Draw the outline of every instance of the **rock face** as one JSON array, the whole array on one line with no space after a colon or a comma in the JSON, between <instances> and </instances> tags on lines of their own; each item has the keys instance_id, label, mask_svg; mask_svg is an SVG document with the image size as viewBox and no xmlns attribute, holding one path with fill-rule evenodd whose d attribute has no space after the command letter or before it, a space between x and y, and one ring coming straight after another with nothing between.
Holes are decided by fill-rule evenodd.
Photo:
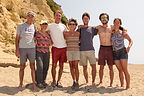
<instances>
[{"instance_id":1,"label":"rock face","mask_svg":"<svg viewBox=\"0 0 144 96\"><path fill-rule=\"evenodd\" d=\"M3 43L11 41L14 42L16 32L17 24L20 23L24 22L26 17L26 13L29 11L32 11L36 13L35 20L34 24L39 27L39 24L40 20L45 19L49 22L49 23L54 21L53 11L50 8L47 4L47 1L45 0L0 0L0 42L5 42Z\"/></svg>"}]
</instances>

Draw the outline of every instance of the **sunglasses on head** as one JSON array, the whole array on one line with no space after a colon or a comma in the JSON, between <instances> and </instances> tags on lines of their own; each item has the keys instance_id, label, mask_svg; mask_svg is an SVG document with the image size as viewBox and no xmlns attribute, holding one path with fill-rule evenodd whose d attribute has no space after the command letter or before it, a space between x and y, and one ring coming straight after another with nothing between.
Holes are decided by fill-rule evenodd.
<instances>
[{"instance_id":1,"label":"sunglasses on head","mask_svg":"<svg viewBox=\"0 0 144 96\"><path fill-rule=\"evenodd\" d=\"M108 19L108 17L101 17L101 20Z\"/></svg>"},{"instance_id":2,"label":"sunglasses on head","mask_svg":"<svg viewBox=\"0 0 144 96\"><path fill-rule=\"evenodd\" d=\"M43 25L47 25L47 23L42 23L44 24L40 24Z\"/></svg>"}]
</instances>

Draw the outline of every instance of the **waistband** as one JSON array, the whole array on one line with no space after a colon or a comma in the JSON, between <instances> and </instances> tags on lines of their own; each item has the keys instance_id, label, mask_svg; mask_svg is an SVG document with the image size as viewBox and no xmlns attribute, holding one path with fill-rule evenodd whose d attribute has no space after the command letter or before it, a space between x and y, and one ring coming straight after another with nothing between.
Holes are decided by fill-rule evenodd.
<instances>
[{"instance_id":1,"label":"waistband","mask_svg":"<svg viewBox=\"0 0 144 96\"><path fill-rule=\"evenodd\" d=\"M100 47L111 47L113 46L108 46L100 45Z\"/></svg>"},{"instance_id":2,"label":"waistband","mask_svg":"<svg viewBox=\"0 0 144 96\"><path fill-rule=\"evenodd\" d=\"M123 48L116 50L114 50L114 52L123 51L121 50L126 50L126 47L123 47Z\"/></svg>"}]
</instances>

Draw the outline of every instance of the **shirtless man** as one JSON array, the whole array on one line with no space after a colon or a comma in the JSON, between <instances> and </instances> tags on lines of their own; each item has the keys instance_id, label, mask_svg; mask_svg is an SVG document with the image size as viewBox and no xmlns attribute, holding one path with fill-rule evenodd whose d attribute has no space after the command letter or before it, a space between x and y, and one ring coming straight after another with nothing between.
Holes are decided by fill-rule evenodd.
<instances>
[{"instance_id":1,"label":"shirtless man","mask_svg":"<svg viewBox=\"0 0 144 96\"><path fill-rule=\"evenodd\" d=\"M98 29L98 33L100 41L100 47L98 57L98 63L100 66L99 73L100 81L99 85L103 84L102 83L103 75L104 66L106 65L107 62L109 68L110 82L110 87L112 87L113 79L114 75L113 68L114 61L113 60L113 54L112 47L111 36L112 32L111 27L108 26L109 16L109 15L105 13L101 13L103 14L100 14L99 18L102 24L102 25L97 26L96 29Z\"/></svg>"}]
</instances>

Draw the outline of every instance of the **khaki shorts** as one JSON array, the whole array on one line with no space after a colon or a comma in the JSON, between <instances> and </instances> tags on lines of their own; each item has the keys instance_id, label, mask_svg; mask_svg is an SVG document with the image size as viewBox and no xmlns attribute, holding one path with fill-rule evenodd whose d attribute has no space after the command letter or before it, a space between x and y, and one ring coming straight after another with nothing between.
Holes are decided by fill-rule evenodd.
<instances>
[{"instance_id":1,"label":"khaki shorts","mask_svg":"<svg viewBox=\"0 0 144 96\"><path fill-rule=\"evenodd\" d=\"M67 51L67 60L70 61L80 60L80 51Z\"/></svg>"},{"instance_id":2,"label":"khaki shorts","mask_svg":"<svg viewBox=\"0 0 144 96\"><path fill-rule=\"evenodd\" d=\"M80 51L80 65L82 66L86 66L88 64L88 60L90 64L96 64L96 62L95 51L93 50L89 50L91 51Z\"/></svg>"}]
</instances>

